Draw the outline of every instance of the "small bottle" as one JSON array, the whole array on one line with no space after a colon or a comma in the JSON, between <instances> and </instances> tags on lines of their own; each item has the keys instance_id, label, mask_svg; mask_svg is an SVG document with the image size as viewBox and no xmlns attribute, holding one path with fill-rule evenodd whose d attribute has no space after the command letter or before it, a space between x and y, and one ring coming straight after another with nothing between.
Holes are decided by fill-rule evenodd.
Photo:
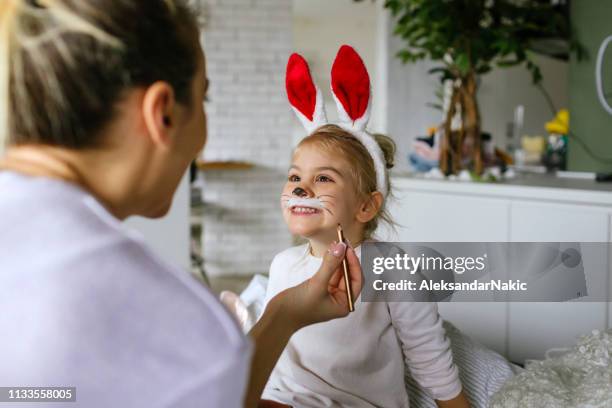
<instances>
[{"instance_id":1,"label":"small bottle","mask_svg":"<svg viewBox=\"0 0 612 408\"><path fill-rule=\"evenodd\" d=\"M520 139L524 123L524 105L517 105L514 110L513 121L507 124L506 133L506 148L507 152L513 159L516 165L522 164L524 156L522 151L520 151Z\"/></svg>"}]
</instances>

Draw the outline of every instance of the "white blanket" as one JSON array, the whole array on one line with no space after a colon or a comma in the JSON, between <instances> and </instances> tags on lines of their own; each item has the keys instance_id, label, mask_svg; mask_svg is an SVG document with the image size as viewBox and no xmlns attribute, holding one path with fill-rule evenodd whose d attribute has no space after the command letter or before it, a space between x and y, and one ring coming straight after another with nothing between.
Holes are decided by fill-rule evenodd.
<instances>
[{"instance_id":1,"label":"white blanket","mask_svg":"<svg viewBox=\"0 0 612 408\"><path fill-rule=\"evenodd\" d=\"M510 379L491 400L491 408L512 408L516 407L527 408L594 408L612 407L612 330L603 331L593 330L591 335L581 337L577 344L559 356L539 361L528 362L525 369L518 375Z\"/></svg>"}]
</instances>

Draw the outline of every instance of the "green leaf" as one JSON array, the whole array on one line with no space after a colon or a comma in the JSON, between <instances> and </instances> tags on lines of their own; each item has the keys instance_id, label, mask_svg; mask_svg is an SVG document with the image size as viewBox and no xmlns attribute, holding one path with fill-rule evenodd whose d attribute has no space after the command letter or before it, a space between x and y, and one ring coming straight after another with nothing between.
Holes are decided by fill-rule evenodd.
<instances>
[{"instance_id":1,"label":"green leaf","mask_svg":"<svg viewBox=\"0 0 612 408\"><path fill-rule=\"evenodd\" d=\"M442 111L443 110L443 106L441 104L435 103L428 103L425 105L436 110Z\"/></svg>"},{"instance_id":2,"label":"green leaf","mask_svg":"<svg viewBox=\"0 0 612 408\"><path fill-rule=\"evenodd\" d=\"M456 58L454 62L454 64L462 75L466 75L470 70L471 69L471 65L469 59L467 55L463 53L460 53Z\"/></svg>"},{"instance_id":3,"label":"green leaf","mask_svg":"<svg viewBox=\"0 0 612 408\"><path fill-rule=\"evenodd\" d=\"M412 62L416 61L417 59L415 55L410 50L404 49L405 50L400 50L396 55L403 63Z\"/></svg>"},{"instance_id":4,"label":"green leaf","mask_svg":"<svg viewBox=\"0 0 612 408\"><path fill-rule=\"evenodd\" d=\"M521 61L515 60L498 60L497 63L498 66L504 68L515 66L521 63Z\"/></svg>"},{"instance_id":5,"label":"green leaf","mask_svg":"<svg viewBox=\"0 0 612 408\"><path fill-rule=\"evenodd\" d=\"M448 71L449 70L445 67L441 66L439 67L435 67L428 70L428 74L432 74L444 72Z\"/></svg>"},{"instance_id":6,"label":"green leaf","mask_svg":"<svg viewBox=\"0 0 612 408\"><path fill-rule=\"evenodd\" d=\"M477 68L476 72L481 75L486 73L490 72L492 68L488 63Z\"/></svg>"},{"instance_id":7,"label":"green leaf","mask_svg":"<svg viewBox=\"0 0 612 408\"><path fill-rule=\"evenodd\" d=\"M531 71L532 75L532 80L534 84L538 84L542 81L543 77L540 69L537 65L533 64L532 63L532 67L528 69Z\"/></svg>"},{"instance_id":8,"label":"green leaf","mask_svg":"<svg viewBox=\"0 0 612 408\"><path fill-rule=\"evenodd\" d=\"M527 52L534 40L553 37L567 40L570 45L570 51L580 59L586 56L586 49L580 45L570 24L567 6L558 4L549 0L381 0L393 16L393 32L403 42L403 48L396 56L405 63L427 58L444 64L444 57L450 54L453 58L452 66L433 69L430 73L438 76L441 81L468 74L472 71L479 75L488 72L495 66L504 68L524 63L536 84L542 80L542 74L538 66L529 56Z\"/></svg>"}]
</instances>

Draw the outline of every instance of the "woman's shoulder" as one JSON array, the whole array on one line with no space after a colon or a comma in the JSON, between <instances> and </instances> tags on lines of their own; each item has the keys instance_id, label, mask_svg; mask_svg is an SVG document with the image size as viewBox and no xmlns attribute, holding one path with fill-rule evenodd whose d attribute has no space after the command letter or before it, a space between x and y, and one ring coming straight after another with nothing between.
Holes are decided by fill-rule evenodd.
<instances>
[{"instance_id":1,"label":"woman's shoulder","mask_svg":"<svg viewBox=\"0 0 612 408\"><path fill-rule=\"evenodd\" d=\"M63 312L72 316L83 325L98 321L111 321L120 325L124 333L138 337L133 331L138 328L145 330L167 327L168 332L181 333L192 327L200 327L204 331L198 334L192 331L193 338L197 337L233 347L242 348L245 341L240 330L213 293L191 276L189 272L157 255L145 242L141 234L128 228L110 213L91 195L69 183L0 172L0 186L14 193L0 198L0 209L7 217L0 217L0 229L13 234L0 234L0 247L8 251L0 259L0 286L16 294L25 289L43 305L54 301L52 294L62 293ZM16 296L3 304L7 307L28 307Z\"/></svg>"},{"instance_id":2,"label":"woman's shoulder","mask_svg":"<svg viewBox=\"0 0 612 408\"><path fill-rule=\"evenodd\" d=\"M0 297L1 322L7 333L14 333L0 340L2 361L38 361L47 364L49 354L63 365L55 370L88 379L86 374L109 369L109 364L126 379L158 378L159 370L155 367L165 367L164 372L173 378L201 378L231 368L237 376L243 371L232 366L247 365L251 346L237 324L212 292L183 269L158 256L137 233L126 231L121 222L111 216L90 196L66 186L41 181L11 180L0 176L0 185L10 185L15 194L10 197L0 197L0 208L11 218L0 217L0 230L12 232L0 235L0 247L7 250L0 259L0 285L7 295ZM41 336L45 338L45 348L38 347ZM127 359L122 357L133 353L139 358ZM32 350L40 350L41 356L32 355ZM48 372L47 367L40 366L40 372ZM26 322L19 316L29 316Z\"/></svg>"},{"instance_id":3,"label":"woman's shoulder","mask_svg":"<svg viewBox=\"0 0 612 408\"><path fill-rule=\"evenodd\" d=\"M117 300L133 305L133 309L148 310L147 316L140 317L143 324L152 326L161 325L177 333L183 333L187 338L194 339L194 351L204 346L223 350L240 350L244 352L247 342L239 326L213 292L194 277L188 270L168 261L156 253L145 241L144 236L137 231L109 225L115 235L114 244L99 247L92 255L100 271L108 276L97 280L101 289ZM118 293L115 288L118 280L128 291Z\"/></svg>"}]
</instances>

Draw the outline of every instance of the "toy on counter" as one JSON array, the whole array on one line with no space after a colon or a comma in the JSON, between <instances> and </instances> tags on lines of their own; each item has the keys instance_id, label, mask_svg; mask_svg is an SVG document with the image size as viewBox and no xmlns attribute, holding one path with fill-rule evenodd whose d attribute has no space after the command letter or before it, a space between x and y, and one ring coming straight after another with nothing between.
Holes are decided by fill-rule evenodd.
<instances>
[{"instance_id":1,"label":"toy on counter","mask_svg":"<svg viewBox=\"0 0 612 408\"><path fill-rule=\"evenodd\" d=\"M439 144L438 127L430 127L428 130L428 135L416 138L412 145L413 151L408 155L408 159L414 171L424 173L429 171L434 168L438 168L439 164Z\"/></svg>"},{"instance_id":2,"label":"toy on counter","mask_svg":"<svg viewBox=\"0 0 612 408\"><path fill-rule=\"evenodd\" d=\"M548 171L561 170L566 170L567 162L567 153L569 126L569 113L566 109L562 109L557 113L556 117L545 125L546 129L549 134L548 141L543 157L543 163L546 167Z\"/></svg>"},{"instance_id":3,"label":"toy on counter","mask_svg":"<svg viewBox=\"0 0 612 408\"><path fill-rule=\"evenodd\" d=\"M512 178L510 174L506 175L507 170L509 165L513 164L512 157L494 145L491 134L485 132L481 133L481 149L483 161L485 168L483 174L477 175L467 170L472 156L472 144L468 141L462 145L462 161L463 168L458 175L445 176L439 168L439 163L440 153L439 144L442 139L443 128L434 126L429 128L426 136L417 137L413 143L412 150L408 155L408 159L413 170L418 173L425 173L426 178L441 179L448 178L449 180L470 181L495 181L505 177Z\"/></svg>"},{"instance_id":4,"label":"toy on counter","mask_svg":"<svg viewBox=\"0 0 612 408\"><path fill-rule=\"evenodd\" d=\"M546 138L540 135L523 135L521 139L521 149L517 149L515 152L516 165L521 165L534 166L541 165L543 156L546 150L547 143Z\"/></svg>"}]
</instances>

